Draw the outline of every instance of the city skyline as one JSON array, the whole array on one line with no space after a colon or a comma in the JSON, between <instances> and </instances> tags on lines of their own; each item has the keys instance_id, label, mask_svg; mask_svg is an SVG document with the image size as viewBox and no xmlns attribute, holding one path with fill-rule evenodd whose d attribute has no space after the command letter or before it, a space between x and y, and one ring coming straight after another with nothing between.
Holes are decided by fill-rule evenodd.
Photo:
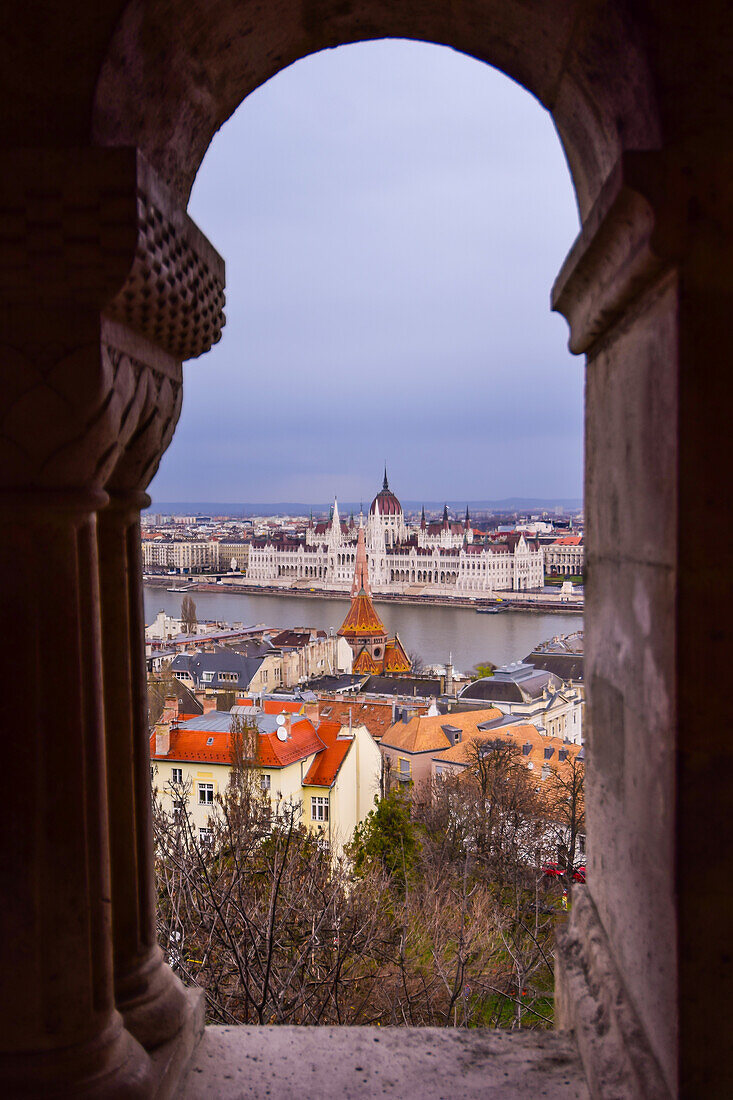
<instances>
[{"instance_id":1,"label":"city skyline","mask_svg":"<svg viewBox=\"0 0 733 1100\"><path fill-rule=\"evenodd\" d=\"M568 354L566 323L548 310L549 290L577 231L575 200L561 147L549 116L524 90L486 66L446 48L386 40L339 48L301 60L252 94L215 138L194 187L189 211L227 260L227 323L221 343L200 361L186 364L183 412L175 438L150 489L154 502L215 499L256 502L368 498L384 455L403 497L417 500L427 484L433 499L451 498L458 483L469 498L576 498L581 495L583 361Z\"/></svg>"}]
</instances>

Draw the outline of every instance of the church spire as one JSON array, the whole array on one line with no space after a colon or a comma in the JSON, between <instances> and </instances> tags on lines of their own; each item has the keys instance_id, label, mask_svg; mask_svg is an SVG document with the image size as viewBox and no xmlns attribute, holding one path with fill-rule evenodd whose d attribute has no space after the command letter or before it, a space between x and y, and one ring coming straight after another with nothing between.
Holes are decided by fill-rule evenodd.
<instances>
[{"instance_id":1,"label":"church spire","mask_svg":"<svg viewBox=\"0 0 733 1100\"><path fill-rule=\"evenodd\" d=\"M383 486L383 490L389 490L387 471L386 463L385 461Z\"/></svg>"},{"instance_id":2,"label":"church spire","mask_svg":"<svg viewBox=\"0 0 733 1100\"><path fill-rule=\"evenodd\" d=\"M447 501L444 506L443 519L443 527L447 527L449 523L448 511L447 506Z\"/></svg>"},{"instance_id":3,"label":"church spire","mask_svg":"<svg viewBox=\"0 0 733 1100\"><path fill-rule=\"evenodd\" d=\"M424 503L422 507L421 518L421 523L420 525L422 530L425 530L426 526L426 521Z\"/></svg>"},{"instance_id":4,"label":"church spire","mask_svg":"<svg viewBox=\"0 0 733 1100\"><path fill-rule=\"evenodd\" d=\"M470 521L469 508L467 503L466 509L465 520L465 527L467 531L470 526Z\"/></svg>"},{"instance_id":5,"label":"church spire","mask_svg":"<svg viewBox=\"0 0 733 1100\"><path fill-rule=\"evenodd\" d=\"M371 596L371 590L369 581L368 566L364 533L363 518L360 514L360 520L357 539L357 547L355 563L355 568L351 591L351 597L352 599L362 591L368 596Z\"/></svg>"}]
</instances>

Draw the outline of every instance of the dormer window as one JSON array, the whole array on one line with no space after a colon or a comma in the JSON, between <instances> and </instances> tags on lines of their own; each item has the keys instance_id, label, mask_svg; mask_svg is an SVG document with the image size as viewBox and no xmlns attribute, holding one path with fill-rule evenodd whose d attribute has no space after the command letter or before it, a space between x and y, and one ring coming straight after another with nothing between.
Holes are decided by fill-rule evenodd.
<instances>
[{"instance_id":1,"label":"dormer window","mask_svg":"<svg viewBox=\"0 0 733 1100\"><path fill-rule=\"evenodd\" d=\"M214 743L214 737L209 737L206 742L207 746L212 746Z\"/></svg>"}]
</instances>

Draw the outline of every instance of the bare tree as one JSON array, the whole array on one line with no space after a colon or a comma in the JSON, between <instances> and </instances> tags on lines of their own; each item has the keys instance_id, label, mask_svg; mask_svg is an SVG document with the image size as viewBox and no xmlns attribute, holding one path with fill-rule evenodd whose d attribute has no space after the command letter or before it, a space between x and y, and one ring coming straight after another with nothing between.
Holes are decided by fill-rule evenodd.
<instances>
[{"instance_id":1,"label":"bare tree","mask_svg":"<svg viewBox=\"0 0 733 1100\"><path fill-rule=\"evenodd\" d=\"M349 862L328 851L321 837L305 828L299 802L271 797L262 789L258 730L244 718L234 717L231 732L232 771L229 785L212 806L205 843L196 832L189 807L190 785L179 784L154 798L155 847L159 897L159 939L170 961L183 979L205 989L209 1019L225 1023L380 1024L427 1026L548 1026L552 1013L552 932L558 900L541 888L533 852L536 794L527 770L514 754L494 748L476 755L462 775L410 790L404 797L406 813L373 815L373 827L382 826L395 858ZM372 837L374 853L384 851L379 837Z\"/></svg>"},{"instance_id":2,"label":"bare tree","mask_svg":"<svg viewBox=\"0 0 733 1100\"><path fill-rule=\"evenodd\" d=\"M562 767L552 767L543 787L543 792L548 830L554 844L556 857L563 867L565 879L569 884L578 868L586 861L582 843L585 839L584 762L576 753L567 755Z\"/></svg>"},{"instance_id":3,"label":"bare tree","mask_svg":"<svg viewBox=\"0 0 733 1100\"><path fill-rule=\"evenodd\" d=\"M416 651L410 651L408 654L408 658L410 662L410 671L413 676L419 676L423 674L425 670L425 664L422 655Z\"/></svg>"},{"instance_id":4,"label":"bare tree","mask_svg":"<svg viewBox=\"0 0 733 1100\"><path fill-rule=\"evenodd\" d=\"M197 623L196 608L195 602L190 595L186 595L182 598L181 609L181 615L183 630L185 634L194 634Z\"/></svg>"}]
</instances>

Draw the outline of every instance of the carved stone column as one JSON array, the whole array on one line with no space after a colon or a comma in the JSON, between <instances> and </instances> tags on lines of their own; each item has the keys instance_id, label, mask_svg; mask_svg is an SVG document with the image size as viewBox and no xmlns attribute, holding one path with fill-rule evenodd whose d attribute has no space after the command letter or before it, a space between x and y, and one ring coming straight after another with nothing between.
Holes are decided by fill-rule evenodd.
<instances>
[{"instance_id":1,"label":"carved stone column","mask_svg":"<svg viewBox=\"0 0 733 1100\"><path fill-rule=\"evenodd\" d=\"M144 492L173 434L181 407L182 359L202 353L218 338L223 320L223 263L190 220L173 205L169 196L145 165L138 177L138 238L135 263L126 285L107 308L103 329L104 348L114 364L129 363L138 381L140 409L135 428L107 483L110 505L100 513L98 526L102 611L115 985L116 1003L130 1032L149 1050L174 1037L190 1010L184 987L165 963L156 936L152 843L150 765L142 581L140 509L149 502Z\"/></svg>"},{"instance_id":2,"label":"carved stone column","mask_svg":"<svg viewBox=\"0 0 733 1100\"><path fill-rule=\"evenodd\" d=\"M14 634L6 662L6 712L15 716L4 745L7 772L5 893L0 912L0 964L4 993L0 1003L0 1092L11 1096L140 1097L153 1095L155 1076L150 1058L124 1024L115 1004L115 985L127 1001L131 1025L143 1016L131 1007L152 1001L168 975L152 944L149 807L141 797L144 762L139 752L131 759L129 740L120 751L134 776L108 804L102 630L97 513L108 504L107 484L125 469L146 484L173 430L180 400L180 359L219 331L221 287L217 274L202 312L192 310L184 292L200 293L200 275L175 232L157 218L158 205L146 202L146 169L133 149L84 149L8 153L0 183L0 424L0 605ZM120 673L126 688L116 696L139 734L143 672L136 507L140 498L128 500L101 537L105 593L124 572L136 578L118 602L119 615L106 619L116 641L108 652L123 655ZM117 973L113 960L113 921L121 941L137 944L136 972ZM135 853L110 881L110 807L116 856L127 837ZM123 882L140 914L134 929L112 903ZM157 1002L169 1016L181 989L172 981ZM164 260L168 248L184 272L176 285ZM156 1033L139 1026L151 1046L175 1029L169 1022ZM141 274L140 253L153 257L149 275ZM134 463L144 437L148 453L142 468ZM115 946L114 959L130 959L135 952ZM176 325L176 309L187 319Z\"/></svg>"},{"instance_id":3,"label":"carved stone column","mask_svg":"<svg viewBox=\"0 0 733 1100\"><path fill-rule=\"evenodd\" d=\"M0 605L14 636L6 651L5 713L11 720L3 736L4 765L12 779L5 793L6 843L0 925L2 996L0 1000L0 1093L10 1096L148 1096L152 1090L150 1058L124 1027L114 1002L96 513L108 500L103 488L137 422L143 402L131 364L111 361L101 344L100 307L122 285L134 259L134 160L124 151L27 152L7 156L0 184L0 455Z\"/></svg>"},{"instance_id":4,"label":"carved stone column","mask_svg":"<svg viewBox=\"0 0 733 1100\"><path fill-rule=\"evenodd\" d=\"M151 794L142 587L140 511L150 500L142 491L171 437L180 409L180 363L177 380L137 363L146 393L140 423L129 449L115 472L108 506L100 512L98 528L102 614L110 840L115 987L116 1002L129 1030L149 1050L177 1034L188 1010L185 989L164 961L156 936L151 813Z\"/></svg>"},{"instance_id":5,"label":"carved stone column","mask_svg":"<svg viewBox=\"0 0 733 1100\"><path fill-rule=\"evenodd\" d=\"M730 341L733 289L730 271L733 213L728 202L731 156L718 139L709 148L626 153L606 184L556 282L553 303L570 321L570 348L586 354L586 680L588 687L588 885L576 889L570 920L558 935L557 1023L575 1030L593 1096L719 1096L730 1094L730 1060L710 1053L721 1049L719 1008L733 991L733 975L725 923L728 916L715 838L724 835L732 795L730 770L720 764L718 684L725 682L733 628L730 606L731 546L728 467L722 451L730 430L728 363L719 351ZM715 550L700 532L708 530L714 515Z\"/></svg>"}]
</instances>

